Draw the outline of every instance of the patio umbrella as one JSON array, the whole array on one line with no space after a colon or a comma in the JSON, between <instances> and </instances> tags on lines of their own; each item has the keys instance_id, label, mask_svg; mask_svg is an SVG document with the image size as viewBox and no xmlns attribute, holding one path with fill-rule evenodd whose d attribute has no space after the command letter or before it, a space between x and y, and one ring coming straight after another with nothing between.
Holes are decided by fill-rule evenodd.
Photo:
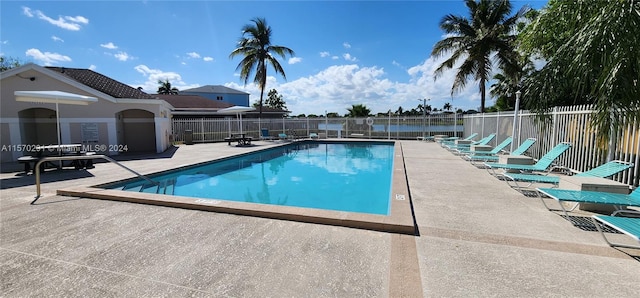
<instances>
[{"instance_id":1,"label":"patio umbrella","mask_svg":"<svg viewBox=\"0 0 640 298\"><path fill-rule=\"evenodd\" d=\"M255 108L251 107L239 106L233 106L231 107L218 110L217 114L218 113L223 114L234 114L239 118L240 134L242 134L242 114L249 111L255 111Z\"/></svg>"},{"instance_id":2,"label":"patio umbrella","mask_svg":"<svg viewBox=\"0 0 640 298\"><path fill-rule=\"evenodd\" d=\"M59 108L59 104L87 105L92 102L98 102L97 98L59 91L15 91L16 101L24 102L45 103L54 103L56 109L57 137L58 145L61 145Z\"/></svg>"}]
</instances>

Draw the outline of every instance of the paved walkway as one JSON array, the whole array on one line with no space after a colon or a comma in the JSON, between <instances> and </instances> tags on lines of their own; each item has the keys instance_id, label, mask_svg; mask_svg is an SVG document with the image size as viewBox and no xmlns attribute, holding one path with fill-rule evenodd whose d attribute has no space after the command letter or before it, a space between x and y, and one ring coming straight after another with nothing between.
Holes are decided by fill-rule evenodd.
<instances>
[{"instance_id":1,"label":"paved walkway","mask_svg":"<svg viewBox=\"0 0 640 298\"><path fill-rule=\"evenodd\" d=\"M129 177L129 173L112 164L100 163L92 170L44 173L43 196L36 205L29 205L35 195L34 176L19 176L10 169L16 165L3 165L0 183L0 297L44 296L155 297L425 297L636 297L640 295L640 251L609 248L596 232L581 230L557 214L546 210L537 199L523 196L483 170L477 169L433 143L403 141L402 146L415 215L420 233L417 237L356 229L137 204L56 196L55 189L79 185L93 185ZM153 158L131 158L122 163L143 174L272 146L270 142L256 142L256 146L245 148L228 147L226 143L185 146Z\"/></svg>"}]
</instances>

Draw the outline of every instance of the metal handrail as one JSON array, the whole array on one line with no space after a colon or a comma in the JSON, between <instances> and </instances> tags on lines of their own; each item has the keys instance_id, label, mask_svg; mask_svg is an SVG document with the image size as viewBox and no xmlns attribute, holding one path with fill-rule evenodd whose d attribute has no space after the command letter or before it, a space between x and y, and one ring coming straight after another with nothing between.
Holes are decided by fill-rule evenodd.
<instances>
[{"instance_id":1,"label":"metal handrail","mask_svg":"<svg viewBox=\"0 0 640 298\"><path fill-rule=\"evenodd\" d=\"M38 200L41 195L40 178L40 166L43 162L54 161L79 160L93 159L100 158L116 164L117 165L125 169L139 177L142 178L155 185L159 185L159 182L154 181L147 177L121 164L115 160L107 156L103 155L80 155L78 156L61 156L45 157L40 159L36 164L34 169L36 178L36 182L37 194L35 198L31 203L32 205Z\"/></svg>"}]
</instances>

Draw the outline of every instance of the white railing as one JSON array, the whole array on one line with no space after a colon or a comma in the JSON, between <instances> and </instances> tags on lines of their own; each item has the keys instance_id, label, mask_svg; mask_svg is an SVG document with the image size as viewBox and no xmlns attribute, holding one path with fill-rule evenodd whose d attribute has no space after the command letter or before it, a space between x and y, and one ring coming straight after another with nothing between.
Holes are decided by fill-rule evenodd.
<instances>
[{"instance_id":1,"label":"white railing","mask_svg":"<svg viewBox=\"0 0 640 298\"><path fill-rule=\"evenodd\" d=\"M280 133L293 134L304 137L308 136L311 132L324 133L330 138L414 139L424 135L437 135L462 136L477 132L481 138L493 132L497 136L490 145L496 145L512 134L514 118L511 112L505 112L461 115L451 114L442 114L422 116L398 116L362 118L296 118L266 119L244 118L242 122L242 131L258 140L260 136L260 129L266 129L273 138ZM638 187L640 176L640 124L630 119L621 119L624 128L618 131L612 132L612 143L602 145L596 144L596 130L588 125L593 111L588 106L554 107L547 122L537 121L535 115L526 110L519 113L516 123L519 129L513 141L517 144L532 136L538 140L528 153L535 158L540 157L558 143L566 141L572 143L572 149L557 159L560 164L576 171L585 171L610 160L616 159L634 163L634 168L614 176L614 180ZM203 118L177 119L173 118L172 123L174 141L184 141L184 130L192 130L194 143L221 142L232 133L240 132L240 122L235 118L219 119Z\"/></svg>"},{"instance_id":2,"label":"white railing","mask_svg":"<svg viewBox=\"0 0 640 298\"><path fill-rule=\"evenodd\" d=\"M558 159L559 164L576 171L585 171L610 160L621 160L634 163L634 168L613 176L614 180L637 187L640 179L640 124L632 119L619 119L623 124L621 130L611 132L612 137L610 144L597 144L597 130L589 125L593 112L589 106L571 106L569 107L557 107L552 110L546 121L537 120L534 114L527 111L521 111L516 120L516 124L519 129L514 139L515 143L519 144L527 138L532 137L538 140L528 153L536 159L541 156L558 143L566 141L572 143L572 148ZM464 134L466 135L476 132L482 137L491 133L497 133L493 145L500 142L512 134L514 119L513 111L508 112L490 113L464 115Z\"/></svg>"},{"instance_id":3,"label":"white railing","mask_svg":"<svg viewBox=\"0 0 640 298\"><path fill-rule=\"evenodd\" d=\"M224 119L214 118L172 118L172 128L173 140L180 142L185 140L184 135L186 131L191 131L193 143L221 142L232 133L238 133L242 124L242 131L255 139L259 138L261 129L267 129L271 137L276 137L280 133L293 134L304 137L308 136L311 132L324 133L330 138L347 138L351 137L381 139L415 139L420 136L438 134L452 136L461 136L463 131L461 115L457 115L459 120L454 122L455 114L439 114L424 116L401 116L358 118L291 118L269 119L243 118L241 125L238 119L228 118Z\"/></svg>"}]
</instances>

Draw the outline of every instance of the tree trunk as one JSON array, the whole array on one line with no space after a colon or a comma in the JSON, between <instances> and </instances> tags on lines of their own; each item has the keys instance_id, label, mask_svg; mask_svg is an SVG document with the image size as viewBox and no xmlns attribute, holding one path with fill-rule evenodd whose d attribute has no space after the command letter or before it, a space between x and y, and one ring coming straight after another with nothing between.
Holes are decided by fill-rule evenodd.
<instances>
[{"instance_id":1,"label":"tree trunk","mask_svg":"<svg viewBox=\"0 0 640 298\"><path fill-rule=\"evenodd\" d=\"M486 93L485 81L484 79L480 79L480 83L479 88L480 86L481 99L481 103L480 112L483 113L485 112L485 97L486 99L485 91Z\"/></svg>"}]
</instances>

